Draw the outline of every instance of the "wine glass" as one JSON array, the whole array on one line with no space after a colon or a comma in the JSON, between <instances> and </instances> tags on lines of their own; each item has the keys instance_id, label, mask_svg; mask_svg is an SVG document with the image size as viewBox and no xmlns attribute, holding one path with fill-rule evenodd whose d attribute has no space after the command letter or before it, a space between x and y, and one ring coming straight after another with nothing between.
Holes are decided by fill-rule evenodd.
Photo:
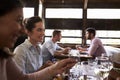
<instances>
[{"instance_id":1,"label":"wine glass","mask_svg":"<svg viewBox=\"0 0 120 80\"><path fill-rule=\"evenodd\" d=\"M80 70L78 69L80 68L74 67L71 69L70 68L69 75L69 80L79 80L79 78L81 75L82 74Z\"/></svg>"},{"instance_id":2,"label":"wine glass","mask_svg":"<svg viewBox=\"0 0 120 80\"><path fill-rule=\"evenodd\" d=\"M101 78L101 80L104 80L107 76L108 78L109 73L109 69L101 69L99 73L99 74Z\"/></svg>"},{"instance_id":3,"label":"wine glass","mask_svg":"<svg viewBox=\"0 0 120 80\"><path fill-rule=\"evenodd\" d=\"M105 58L107 59L102 59L101 64L99 70L99 74L101 78L101 80L104 80L109 74L109 72L112 66L112 64L109 59L110 58Z\"/></svg>"},{"instance_id":4,"label":"wine glass","mask_svg":"<svg viewBox=\"0 0 120 80\"><path fill-rule=\"evenodd\" d=\"M81 61L79 51L77 50L70 50L69 54L68 55L69 58L73 58L76 59L77 62L80 62Z\"/></svg>"}]
</instances>

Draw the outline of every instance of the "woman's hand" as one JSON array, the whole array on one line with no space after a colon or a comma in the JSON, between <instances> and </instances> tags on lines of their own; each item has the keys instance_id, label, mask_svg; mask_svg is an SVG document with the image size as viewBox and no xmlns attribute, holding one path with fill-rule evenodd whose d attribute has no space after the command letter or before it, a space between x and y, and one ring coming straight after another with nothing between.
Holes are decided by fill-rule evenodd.
<instances>
[{"instance_id":1,"label":"woman's hand","mask_svg":"<svg viewBox=\"0 0 120 80\"><path fill-rule=\"evenodd\" d=\"M46 61L46 63L41 66L38 70L38 71L45 68L50 66L54 64L52 61Z\"/></svg>"},{"instance_id":2,"label":"woman's hand","mask_svg":"<svg viewBox=\"0 0 120 80\"><path fill-rule=\"evenodd\" d=\"M50 71L51 71L55 74L59 74L63 73L63 72L68 70L76 64L76 60L71 58L68 58L57 62L53 65L50 67Z\"/></svg>"}]
</instances>

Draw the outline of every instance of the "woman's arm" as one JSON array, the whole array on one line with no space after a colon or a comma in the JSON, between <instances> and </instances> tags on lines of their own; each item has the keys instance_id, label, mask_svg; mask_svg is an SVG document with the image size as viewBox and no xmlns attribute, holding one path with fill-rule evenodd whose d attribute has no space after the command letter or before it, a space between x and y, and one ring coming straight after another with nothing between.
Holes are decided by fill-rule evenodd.
<instances>
[{"instance_id":1,"label":"woman's arm","mask_svg":"<svg viewBox=\"0 0 120 80\"><path fill-rule=\"evenodd\" d=\"M69 69L73 66L75 65L76 61L74 59L70 59L70 58L62 60L49 67L46 68L34 73L28 74L23 74L23 72L18 68L17 64L15 64L14 60L11 58L9 58L6 65L7 75L8 80L49 80L54 76L63 72Z\"/></svg>"}]
</instances>

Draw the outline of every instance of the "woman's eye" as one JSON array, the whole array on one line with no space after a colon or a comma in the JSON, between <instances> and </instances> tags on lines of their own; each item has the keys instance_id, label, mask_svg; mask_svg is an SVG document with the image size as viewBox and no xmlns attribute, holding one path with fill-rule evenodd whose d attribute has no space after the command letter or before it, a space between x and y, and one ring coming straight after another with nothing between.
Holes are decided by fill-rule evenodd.
<instances>
[{"instance_id":1,"label":"woman's eye","mask_svg":"<svg viewBox=\"0 0 120 80\"><path fill-rule=\"evenodd\" d=\"M37 29L37 31L41 32L43 30L41 29Z\"/></svg>"},{"instance_id":2,"label":"woman's eye","mask_svg":"<svg viewBox=\"0 0 120 80\"><path fill-rule=\"evenodd\" d=\"M45 31L44 29L38 29L36 30L40 32Z\"/></svg>"},{"instance_id":3,"label":"woman's eye","mask_svg":"<svg viewBox=\"0 0 120 80\"><path fill-rule=\"evenodd\" d=\"M23 26L24 25L23 18L19 18L17 21L19 24Z\"/></svg>"}]
</instances>

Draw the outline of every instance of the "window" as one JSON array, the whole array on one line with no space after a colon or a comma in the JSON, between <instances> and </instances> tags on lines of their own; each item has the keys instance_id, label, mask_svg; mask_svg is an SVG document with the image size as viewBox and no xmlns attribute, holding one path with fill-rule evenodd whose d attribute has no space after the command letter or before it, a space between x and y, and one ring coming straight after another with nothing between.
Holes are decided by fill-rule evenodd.
<instances>
[{"instance_id":1,"label":"window","mask_svg":"<svg viewBox=\"0 0 120 80\"><path fill-rule=\"evenodd\" d=\"M96 37L99 37L104 45L120 45L120 31L111 31L101 30L97 30L96 33ZM90 40L87 40L87 44L90 44Z\"/></svg>"},{"instance_id":2,"label":"window","mask_svg":"<svg viewBox=\"0 0 120 80\"><path fill-rule=\"evenodd\" d=\"M116 45L120 45L120 31L106 31L104 30L100 31L101 30L97 31L97 35L95 36L101 37L101 39L104 45L105 44L108 45L106 44Z\"/></svg>"},{"instance_id":3,"label":"window","mask_svg":"<svg viewBox=\"0 0 120 80\"><path fill-rule=\"evenodd\" d=\"M60 42L61 43L69 43L80 44L81 42L81 38L82 34L81 36L81 30L60 30L62 34L62 38ZM54 29L47 29L45 30L45 34L46 38L45 36L45 41L46 41L51 38L53 30Z\"/></svg>"},{"instance_id":4,"label":"window","mask_svg":"<svg viewBox=\"0 0 120 80\"><path fill-rule=\"evenodd\" d=\"M40 2L39 7L39 16L42 17L42 4Z\"/></svg>"},{"instance_id":5,"label":"window","mask_svg":"<svg viewBox=\"0 0 120 80\"><path fill-rule=\"evenodd\" d=\"M87 10L88 14L87 12L87 18L90 19L120 19L120 14L119 16L120 12L120 9L87 9L88 11Z\"/></svg>"},{"instance_id":6,"label":"window","mask_svg":"<svg viewBox=\"0 0 120 80\"><path fill-rule=\"evenodd\" d=\"M55 19L59 18L60 19L82 19L82 8L46 8L45 11L45 18L48 19L50 18ZM81 33L82 33L81 30L77 30L63 29L65 30L61 30L62 34L62 38L60 42L61 43L69 43L72 44L70 43L76 44L80 44L82 40L81 37L82 36ZM45 33L46 37L45 35L45 41L49 39L51 37L53 30L54 29L46 29Z\"/></svg>"},{"instance_id":7,"label":"window","mask_svg":"<svg viewBox=\"0 0 120 80\"><path fill-rule=\"evenodd\" d=\"M82 8L46 8L45 11L45 18L48 19L50 18L55 19L59 18L60 19L66 19L64 20L69 19L82 19L82 13L83 15ZM88 9L87 14L87 19L93 19L97 20L98 18L98 20L102 19L100 20L105 19L120 19L120 9L106 9L108 8L104 9L106 8L102 9L98 9L96 8L92 9L88 8L87 11ZM96 36L100 38L104 45L120 45L120 31L118 30L119 31L111 30L97 30L97 32ZM64 29L66 30L62 30L61 29L63 38L61 39L61 43L73 43L77 44L78 42L78 44L82 43L82 38L81 40L82 34L81 30L76 30ZM49 39L50 38L52 34L48 34L51 33L52 33L53 30L51 29L47 29L46 31L46 35L45 40ZM87 44L91 43L89 42L91 41L87 40Z\"/></svg>"},{"instance_id":8,"label":"window","mask_svg":"<svg viewBox=\"0 0 120 80\"><path fill-rule=\"evenodd\" d=\"M97 20L102 19L114 19L112 20L116 19L120 19L120 14L119 16L120 12L120 9L92 9L88 8L87 11L88 9L87 14L87 18L90 19L99 19ZM97 30L96 36L99 37L100 37L101 41L102 39L103 44L108 45L120 45L120 32L118 29L117 31L113 30ZM89 44L90 42L88 39L87 43Z\"/></svg>"},{"instance_id":9,"label":"window","mask_svg":"<svg viewBox=\"0 0 120 80\"><path fill-rule=\"evenodd\" d=\"M23 10L24 18L28 18L34 16L34 8L23 8Z\"/></svg>"},{"instance_id":10,"label":"window","mask_svg":"<svg viewBox=\"0 0 120 80\"><path fill-rule=\"evenodd\" d=\"M80 8L46 8L46 16L44 17L49 18L73 18L76 19L74 18L78 19L82 18L82 9Z\"/></svg>"}]
</instances>

